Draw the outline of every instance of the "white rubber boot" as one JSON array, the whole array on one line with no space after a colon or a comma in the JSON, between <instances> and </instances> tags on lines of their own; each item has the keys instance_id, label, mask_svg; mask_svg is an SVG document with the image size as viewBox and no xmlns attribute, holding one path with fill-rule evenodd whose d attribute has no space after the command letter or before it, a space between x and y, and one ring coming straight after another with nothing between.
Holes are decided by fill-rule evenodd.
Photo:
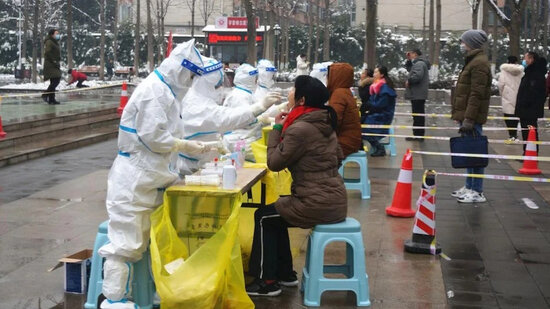
<instances>
[{"instance_id":1,"label":"white rubber boot","mask_svg":"<svg viewBox=\"0 0 550 309\"><path fill-rule=\"evenodd\" d=\"M103 309L139 309L139 307L134 303L125 299L118 301L111 301L107 299L106 299L101 303L100 308Z\"/></svg>"},{"instance_id":2,"label":"white rubber boot","mask_svg":"<svg viewBox=\"0 0 550 309\"><path fill-rule=\"evenodd\" d=\"M133 277L133 273L132 264L129 263L117 258L107 258L104 264L103 294L106 298L100 305L100 309L135 309L140 308L135 304L127 299L130 294L131 296L131 284Z\"/></svg>"}]
</instances>

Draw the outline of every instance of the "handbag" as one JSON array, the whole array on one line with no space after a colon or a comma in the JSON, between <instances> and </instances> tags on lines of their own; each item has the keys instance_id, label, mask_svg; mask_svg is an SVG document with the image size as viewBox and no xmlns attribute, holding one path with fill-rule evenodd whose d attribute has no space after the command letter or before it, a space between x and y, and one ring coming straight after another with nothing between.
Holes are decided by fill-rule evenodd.
<instances>
[{"instance_id":1,"label":"handbag","mask_svg":"<svg viewBox=\"0 0 550 309\"><path fill-rule=\"evenodd\" d=\"M451 153L483 154L488 154L488 141L487 136L477 135L474 130L474 135L464 135L457 137L450 137L450 145ZM483 168L488 166L488 158L457 156L451 156L452 168Z\"/></svg>"}]
</instances>

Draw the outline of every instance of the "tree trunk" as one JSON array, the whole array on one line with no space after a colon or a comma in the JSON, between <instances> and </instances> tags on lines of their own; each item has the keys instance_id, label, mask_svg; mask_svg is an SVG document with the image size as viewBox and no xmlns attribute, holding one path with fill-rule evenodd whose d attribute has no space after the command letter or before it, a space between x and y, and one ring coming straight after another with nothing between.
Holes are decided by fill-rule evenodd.
<instances>
[{"instance_id":1,"label":"tree trunk","mask_svg":"<svg viewBox=\"0 0 550 309\"><path fill-rule=\"evenodd\" d=\"M247 42L247 62L253 66L257 65L256 64L257 59L256 38L256 27L255 23L256 19L256 14L255 9L253 5L252 0L245 0L245 8L247 19L247 33L248 37Z\"/></svg>"},{"instance_id":2,"label":"tree trunk","mask_svg":"<svg viewBox=\"0 0 550 309\"><path fill-rule=\"evenodd\" d=\"M161 22L161 12L162 8L161 7L161 3L163 3L163 0L159 1L160 0L156 0L156 12L157 34L157 40L156 44L158 49L157 52L157 63L161 63L163 58L164 50L164 42L165 44L164 34L162 33Z\"/></svg>"},{"instance_id":3,"label":"tree trunk","mask_svg":"<svg viewBox=\"0 0 550 309\"><path fill-rule=\"evenodd\" d=\"M275 24L275 15L273 9L271 9L268 13L268 23L270 27L270 31L268 32L267 36L269 40L269 44L267 45L264 42L264 47L266 50L266 59L271 59L275 65L276 61L276 54L278 53L274 52L277 48L277 42L276 42L273 29ZM266 46L271 46L271 48L266 48L268 47Z\"/></svg>"},{"instance_id":4,"label":"tree trunk","mask_svg":"<svg viewBox=\"0 0 550 309\"><path fill-rule=\"evenodd\" d=\"M319 59L319 53L320 37L321 33L320 20L320 0L316 0L316 6L317 10L315 18L316 22L315 21L316 26L315 45L313 55L314 63L317 63Z\"/></svg>"},{"instance_id":5,"label":"tree trunk","mask_svg":"<svg viewBox=\"0 0 550 309\"><path fill-rule=\"evenodd\" d=\"M330 0L325 0L325 7L324 24L324 28L323 49L323 61L329 61L330 59L330 6Z\"/></svg>"},{"instance_id":6,"label":"tree trunk","mask_svg":"<svg viewBox=\"0 0 550 309\"><path fill-rule=\"evenodd\" d=\"M434 55L432 64L433 64L432 68L433 72L432 77L433 75L433 79L438 80L438 75L439 71L438 67L439 65L440 51L441 46L440 42L441 34L441 0L436 0L436 27L435 36Z\"/></svg>"},{"instance_id":7,"label":"tree trunk","mask_svg":"<svg viewBox=\"0 0 550 309\"><path fill-rule=\"evenodd\" d=\"M74 65L73 62L73 47L72 26L73 22L72 9L72 0L67 0L67 54L67 64L69 69L72 69Z\"/></svg>"},{"instance_id":8,"label":"tree trunk","mask_svg":"<svg viewBox=\"0 0 550 309\"><path fill-rule=\"evenodd\" d=\"M28 24L29 15L29 11L28 3L29 5L29 0L23 0L23 20L22 47L21 56L24 62L26 63L27 53L27 44L29 28L29 22Z\"/></svg>"},{"instance_id":9,"label":"tree trunk","mask_svg":"<svg viewBox=\"0 0 550 309\"><path fill-rule=\"evenodd\" d=\"M423 5L423 17L422 36L422 42L423 50L426 51L428 47L427 44L427 40L426 21L426 14L427 4L427 0L424 0Z\"/></svg>"},{"instance_id":10,"label":"tree trunk","mask_svg":"<svg viewBox=\"0 0 550 309\"><path fill-rule=\"evenodd\" d=\"M542 1L541 9L543 14L542 30L542 43L541 45L544 51L548 51L548 30L549 14L548 1Z\"/></svg>"},{"instance_id":11,"label":"tree trunk","mask_svg":"<svg viewBox=\"0 0 550 309\"><path fill-rule=\"evenodd\" d=\"M486 0L486 4L491 6L491 9L497 14L498 18L501 23L506 29L508 34L509 40L509 55L520 56L520 44L521 24L522 18L526 3L526 0L521 0L506 2L511 8L511 16L504 18L501 14L502 12L497 9L490 0Z\"/></svg>"},{"instance_id":12,"label":"tree trunk","mask_svg":"<svg viewBox=\"0 0 550 309\"><path fill-rule=\"evenodd\" d=\"M37 69L38 57L38 53L40 46L41 41L40 39L41 37L38 32L38 27L40 11L40 0L35 0L34 10L33 23L33 37L32 60L32 82L37 83L38 72Z\"/></svg>"},{"instance_id":13,"label":"tree trunk","mask_svg":"<svg viewBox=\"0 0 550 309\"><path fill-rule=\"evenodd\" d=\"M366 41L366 59L367 67L373 69L376 64L376 30L377 8L377 0L367 0L367 8Z\"/></svg>"},{"instance_id":14,"label":"tree trunk","mask_svg":"<svg viewBox=\"0 0 550 309\"><path fill-rule=\"evenodd\" d=\"M290 17L286 16L284 21L285 25L286 32L284 46L284 55L286 60L285 63L285 69L288 69L290 62L290 50L289 46L290 38L289 30L290 22Z\"/></svg>"},{"instance_id":15,"label":"tree trunk","mask_svg":"<svg viewBox=\"0 0 550 309\"><path fill-rule=\"evenodd\" d=\"M480 0L474 0L472 10L472 29L477 29L478 27L478 21L479 5L476 4L476 1L482 1Z\"/></svg>"},{"instance_id":16,"label":"tree trunk","mask_svg":"<svg viewBox=\"0 0 550 309\"><path fill-rule=\"evenodd\" d=\"M308 2L308 12L307 10L308 18L308 29L307 48L306 59L308 59L308 61L311 61L312 44L313 28L314 24L313 22L313 18L312 5L311 7L309 0Z\"/></svg>"},{"instance_id":17,"label":"tree trunk","mask_svg":"<svg viewBox=\"0 0 550 309\"><path fill-rule=\"evenodd\" d=\"M104 80L105 61L105 28L106 21L105 23L105 0L101 0L100 11L100 24L101 22L100 29L101 34L100 41L100 63L99 78L100 80Z\"/></svg>"},{"instance_id":18,"label":"tree trunk","mask_svg":"<svg viewBox=\"0 0 550 309\"><path fill-rule=\"evenodd\" d=\"M191 3L191 37L194 38L194 34L195 20L195 16L196 0L192 0ZM244 0L247 1L249 0Z\"/></svg>"},{"instance_id":19,"label":"tree trunk","mask_svg":"<svg viewBox=\"0 0 550 309\"><path fill-rule=\"evenodd\" d=\"M489 22L488 24L489 18L489 9L488 5L484 4L480 2L480 5L482 5L482 24L481 26L483 31L484 31L488 36L490 32L489 27ZM487 56L488 54L489 56L489 44L484 44L484 46L483 48Z\"/></svg>"},{"instance_id":20,"label":"tree trunk","mask_svg":"<svg viewBox=\"0 0 550 309\"><path fill-rule=\"evenodd\" d=\"M429 36L428 40L429 60L432 63L434 63L435 38L435 17L434 19L435 0L430 0L429 22Z\"/></svg>"},{"instance_id":21,"label":"tree trunk","mask_svg":"<svg viewBox=\"0 0 550 309\"><path fill-rule=\"evenodd\" d=\"M39 36L41 40L43 39L46 33L46 19L44 18L45 6L45 0L41 0L43 1L39 1L39 12L40 28L40 32ZM39 44L40 46L40 52L38 56L40 60L41 64L44 53L44 44Z\"/></svg>"},{"instance_id":22,"label":"tree trunk","mask_svg":"<svg viewBox=\"0 0 550 309\"><path fill-rule=\"evenodd\" d=\"M498 39L498 20L495 15L494 18L493 31L492 35L493 39L493 43L491 51L491 71L494 77L494 75L496 70L497 58L498 49L497 45Z\"/></svg>"},{"instance_id":23,"label":"tree trunk","mask_svg":"<svg viewBox=\"0 0 550 309\"><path fill-rule=\"evenodd\" d=\"M147 18L147 56L148 72L150 73L153 71L154 67L154 55L153 50L154 48L153 43L154 45L153 38L153 29L151 11L151 0L146 0Z\"/></svg>"},{"instance_id":24,"label":"tree trunk","mask_svg":"<svg viewBox=\"0 0 550 309\"><path fill-rule=\"evenodd\" d=\"M115 65L118 60L117 56L118 44L118 21L119 9L118 0L115 6L113 24L113 61L112 65L115 66Z\"/></svg>"},{"instance_id":25,"label":"tree trunk","mask_svg":"<svg viewBox=\"0 0 550 309\"><path fill-rule=\"evenodd\" d=\"M139 52L140 50L140 0L136 0L136 15L135 34L134 59L134 73L137 77L139 72L140 58Z\"/></svg>"},{"instance_id":26,"label":"tree trunk","mask_svg":"<svg viewBox=\"0 0 550 309\"><path fill-rule=\"evenodd\" d=\"M535 4L536 0L530 0L529 18L528 23L529 21L529 36L530 40L529 49L535 51L536 51L535 46L536 46L535 39L535 25L537 22L537 13Z\"/></svg>"}]
</instances>

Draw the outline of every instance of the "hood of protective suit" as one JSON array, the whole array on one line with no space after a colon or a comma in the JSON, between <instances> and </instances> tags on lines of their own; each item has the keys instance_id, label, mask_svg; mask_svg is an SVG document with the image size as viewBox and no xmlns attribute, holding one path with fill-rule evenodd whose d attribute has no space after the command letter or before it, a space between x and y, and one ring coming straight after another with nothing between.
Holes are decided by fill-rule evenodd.
<instances>
[{"instance_id":1,"label":"hood of protective suit","mask_svg":"<svg viewBox=\"0 0 550 309\"><path fill-rule=\"evenodd\" d=\"M195 76L193 79L192 86L190 91L194 91L202 96L220 104L223 97L223 82L224 78L221 63L214 59L202 56L202 61L204 65L204 69L208 72L200 76ZM213 70L209 70L210 67Z\"/></svg>"},{"instance_id":2,"label":"hood of protective suit","mask_svg":"<svg viewBox=\"0 0 550 309\"><path fill-rule=\"evenodd\" d=\"M242 88L250 92L254 91L256 83L256 79L258 74L258 70L249 64L244 63L237 68L235 72L234 83L236 87Z\"/></svg>"},{"instance_id":3,"label":"hood of protective suit","mask_svg":"<svg viewBox=\"0 0 550 309\"><path fill-rule=\"evenodd\" d=\"M516 64L503 64L500 66L500 70L503 71L504 71L514 76L517 76L523 73L524 72L524 68L522 65Z\"/></svg>"},{"instance_id":4,"label":"hood of protective suit","mask_svg":"<svg viewBox=\"0 0 550 309\"><path fill-rule=\"evenodd\" d=\"M300 64L306 63L306 62L299 54L296 59L297 63L297 65Z\"/></svg>"},{"instance_id":5,"label":"hood of protective suit","mask_svg":"<svg viewBox=\"0 0 550 309\"><path fill-rule=\"evenodd\" d=\"M193 64L200 70L203 66L201 55L194 45L194 38L188 41L177 45L175 49L173 49L169 57L164 60L157 69L164 79L164 80L171 88L177 98L182 99L185 93L190 84L192 71L181 64L185 60Z\"/></svg>"},{"instance_id":6,"label":"hood of protective suit","mask_svg":"<svg viewBox=\"0 0 550 309\"><path fill-rule=\"evenodd\" d=\"M327 82L326 78L328 71L328 66L332 64L332 62L325 62L321 63L315 63L312 68L312 71L310 72L310 76L319 79L326 87Z\"/></svg>"},{"instance_id":7,"label":"hood of protective suit","mask_svg":"<svg viewBox=\"0 0 550 309\"><path fill-rule=\"evenodd\" d=\"M330 93L339 88L349 88L353 86L354 80L354 73L353 68L350 64L346 63L336 63L329 66L328 78L327 87Z\"/></svg>"},{"instance_id":8,"label":"hood of protective suit","mask_svg":"<svg viewBox=\"0 0 550 309\"><path fill-rule=\"evenodd\" d=\"M274 85L275 81L274 82L274 77L277 71L271 61L265 59L261 59L258 63L257 70L258 68L258 85L266 88L270 88Z\"/></svg>"}]
</instances>

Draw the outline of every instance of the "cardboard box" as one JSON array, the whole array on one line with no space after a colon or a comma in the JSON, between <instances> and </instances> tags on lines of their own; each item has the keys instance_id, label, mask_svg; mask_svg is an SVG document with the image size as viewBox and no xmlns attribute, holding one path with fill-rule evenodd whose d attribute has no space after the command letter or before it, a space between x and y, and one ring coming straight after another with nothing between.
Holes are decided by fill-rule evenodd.
<instances>
[{"instance_id":1,"label":"cardboard box","mask_svg":"<svg viewBox=\"0 0 550 309\"><path fill-rule=\"evenodd\" d=\"M87 288L90 275L91 265L91 258L94 250L88 249L83 250L63 258L59 260L60 263L64 263L65 267L64 286L66 293L77 293L79 294L87 292Z\"/></svg>"}]
</instances>

